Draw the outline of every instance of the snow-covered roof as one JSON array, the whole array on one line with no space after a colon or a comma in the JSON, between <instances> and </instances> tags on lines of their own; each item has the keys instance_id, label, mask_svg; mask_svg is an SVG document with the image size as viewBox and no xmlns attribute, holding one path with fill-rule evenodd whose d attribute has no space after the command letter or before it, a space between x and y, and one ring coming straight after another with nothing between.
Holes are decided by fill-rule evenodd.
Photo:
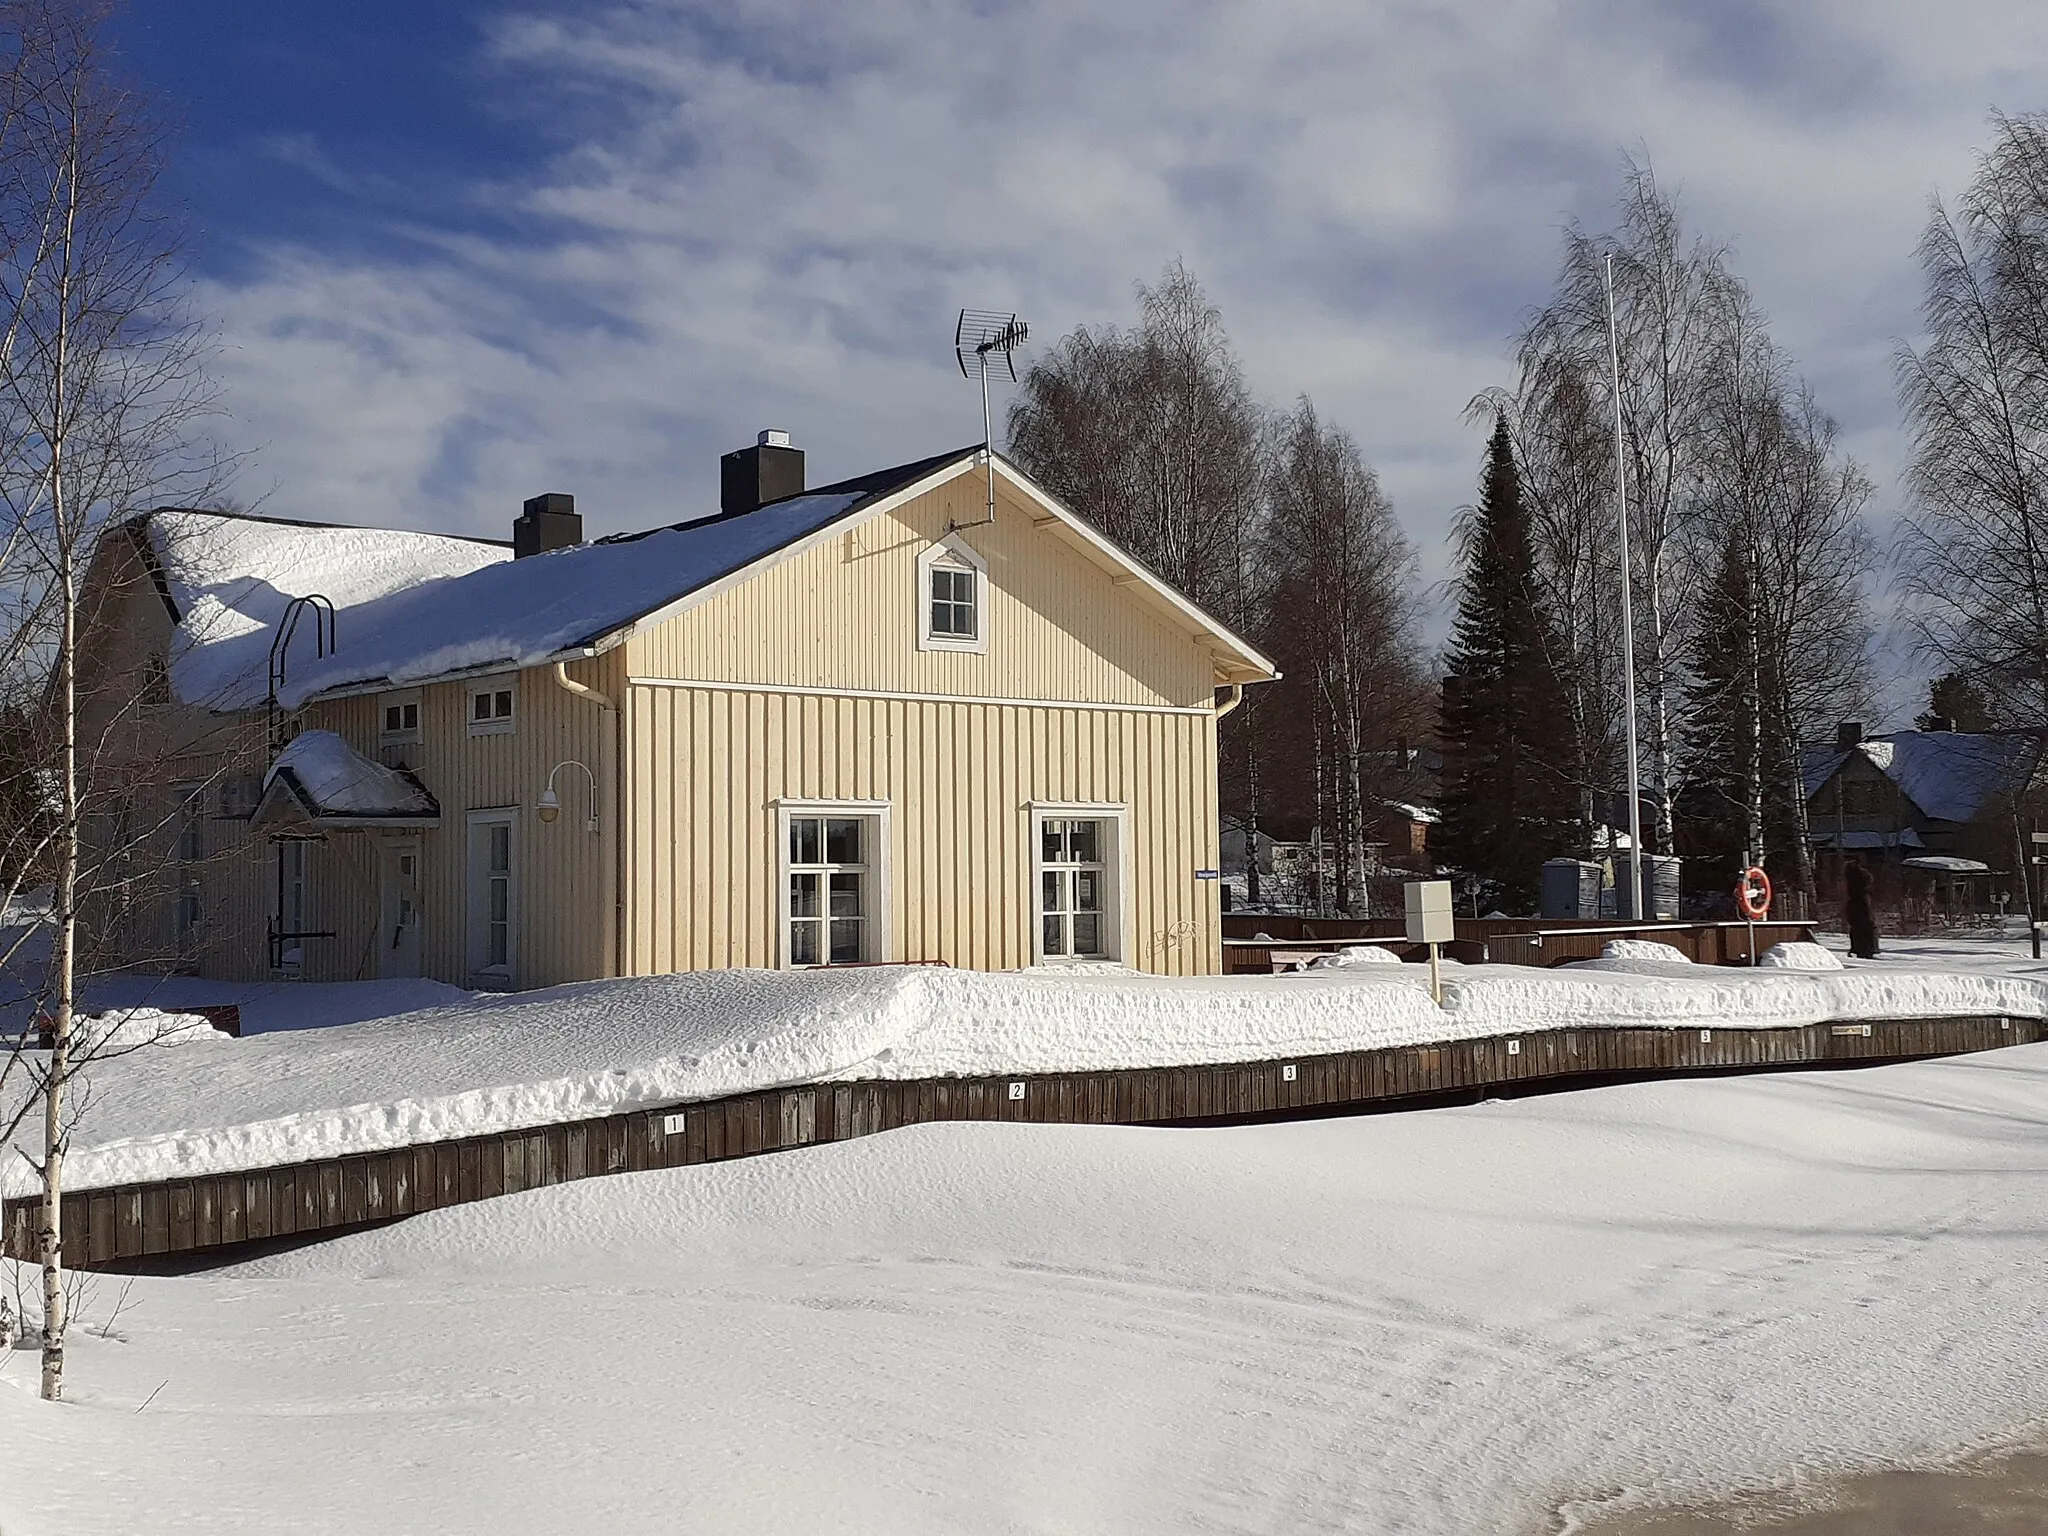
<instances>
[{"instance_id":1,"label":"snow-covered roof","mask_svg":"<svg viewBox=\"0 0 2048 1536\"><path fill-rule=\"evenodd\" d=\"M759 567L975 461L978 446L907 464L771 503L747 513L712 517L512 560L504 547L445 536L321 527L174 509L147 514L148 541L177 622L171 665L173 687L184 701L223 711L261 707L268 695L271 635L294 597L318 593L334 604L336 646L321 657L313 623L303 623L287 654L279 701L290 709L316 695L420 683L461 674L531 666L593 653ZM1003 475L1056 510L1055 529L1138 575L1137 586L1203 636L1245 681L1273 674L1269 663L1003 463Z\"/></svg>"},{"instance_id":2,"label":"snow-covered roof","mask_svg":"<svg viewBox=\"0 0 2048 1536\"><path fill-rule=\"evenodd\" d=\"M295 810L323 824L412 823L439 820L439 805L415 776L405 770L388 768L361 755L337 734L326 730L305 730L286 745L267 771L254 820L263 822Z\"/></svg>"},{"instance_id":3,"label":"snow-covered roof","mask_svg":"<svg viewBox=\"0 0 2048 1536\"><path fill-rule=\"evenodd\" d=\"M1433 808L1393 799L1382 800L1384 806L1402 815L1413 823L1434 824L1440 820L1440 813Z\"/></svg>"},{"instance_id":4,"label":"snow-covered roof","mask_svg":"<svg viewBox=\"0 0 2048 1536\"><path fill-rule=\"evenodd\" d=\"M1905 858L1901 862L1903 867L1926 871L1953 874L1989 873L1989 866L1984 862L1957 856L1928 854Z\"/></svg>"},{"instance_id":5,"label":"snow-covered roof","mask_svg":"<svg viewBox=\"0 0 2048 1536\"><path fill-rule=\"evenodd\" d=\"M1910 730L1869 738L1848 749L1814 749L1804 754L1803 775L1809 799L1818 794L1853 753L1859 753L1897 786L1929 819L1967 823L1982 813L1993 795L2023 788L2042 751L2039 739L2030 733L1975 733Z\"/></svg>"},{"instance_id":6,"label":"snow-covered roof","mask_svg":"<svg viewBox=\"0 0 2048 1536\"><path fill-rule=\"evenodd\" d=\"M205 511L162 509L148 514L144 524L158 577L178 623L171 650L172 684L183 701L219 709L249 708L265 702L271 634L293 598L313 594L328 597L340 615L423 584L438 584L511 559L509 547L477 540L397 530L307 524ZM294 658L311 652L314 637L309 623L294 649Z\"/></svg>"}]
</instances>

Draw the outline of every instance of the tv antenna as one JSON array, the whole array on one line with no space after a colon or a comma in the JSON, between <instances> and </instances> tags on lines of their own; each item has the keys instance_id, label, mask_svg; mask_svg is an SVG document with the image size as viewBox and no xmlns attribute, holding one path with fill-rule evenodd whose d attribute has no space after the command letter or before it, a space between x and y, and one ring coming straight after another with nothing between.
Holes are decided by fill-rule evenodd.
<instances>
[{"instance_id":1,"label":"tv antenna","mask_svg":"<svg viewBox=\"0 0 2048 1536\"><path fill-rule=\"evenodd\" d=\"M987 506L983 523L995 522L995 499L992 433L989 390L991 363L1005 370L1011 383L1016 382L1015 351L1029 338L1029 327L1013 313L962 308L956 325L955 354L964 378L979 379L984 429L984 457L987 479ZM949 532L958 527L982 525L949 525Z\"/></svg>"}]
</instances>

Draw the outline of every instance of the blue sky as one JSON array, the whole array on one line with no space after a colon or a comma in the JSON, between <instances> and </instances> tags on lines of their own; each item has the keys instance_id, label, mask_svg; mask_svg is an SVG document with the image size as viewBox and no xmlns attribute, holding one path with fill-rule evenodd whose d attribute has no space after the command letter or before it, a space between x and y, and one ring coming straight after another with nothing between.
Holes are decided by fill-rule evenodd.
<instances>
[{"instance_id":1,"label":"blue sky","mask_svg":"<svg viewBox=\"0 0 2048 1536\"><path fill-rule=\"evenodd\" d=\"M1879 487L1878 519L1895 509L1900 440L1888 356L1915 325L1911 248L1932 193L1962 186L1990 110L2048 106L2048 28L2009 0L1809 0L1796 4L1509 0L1490 6L1045 0L540 4L133 0L117 31L127 62L182 122L171 186L189 204L200 301L219 324L227 438L250 454L236 489L277 514L500 532L526 494L570 490L597 532L693 516L715 502L715 457L769 424L792 430L820 482L978 437L977 408L947 352L956 307L1018 307L1042 337L1132 316L1132 285L1182 256L1220 304L1254 388L1277 405L1304 391L1362 442L1436 578L1451 515L1471 496L1483 434L1461 416L1474 392L1508 378L1506 336L1549 287L1564 221L1606 222L1624 152L1646 153L1696 226L1723 240Z\"/></svg>"}]
</instances>

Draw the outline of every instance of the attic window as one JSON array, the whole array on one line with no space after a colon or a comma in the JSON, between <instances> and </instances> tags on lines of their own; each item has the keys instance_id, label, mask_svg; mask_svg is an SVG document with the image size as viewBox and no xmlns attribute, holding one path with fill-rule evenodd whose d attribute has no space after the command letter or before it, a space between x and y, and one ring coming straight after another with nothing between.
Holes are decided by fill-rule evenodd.
<instances>
[{"instance_id":1,"label":"attic window","mask_svg":"<svg viewBox=\"0 0 2048 1536\"><path fill-rule=\"evenodd\" d=\"M385 694L379 699L380 712L379 743L386 746L421 741L420 694L415 690L404 693Z\"/></svg>"},{"instance_id":2,"label":"attic window","mask_svg":"<svg viewBox=\"0 0 2048 1536\"><path fill-rule=\"evenodd\" d=\"M514 728L515 704L515 689L510 679L496 679L472 685L469 690L468 733L472 736L492 734L510 734Z\"/></svg>"},{"instance_id":3,"label":"attic window","mask_svg":"<svg viewBox=\"0 0 2048 1536\"><path fill-rule=\"evenodd\" d=\"M980 555L956 536L930 547L918 560L919 648L929 650L987 651L986 570Z\"/></svg>"}]
</instances>

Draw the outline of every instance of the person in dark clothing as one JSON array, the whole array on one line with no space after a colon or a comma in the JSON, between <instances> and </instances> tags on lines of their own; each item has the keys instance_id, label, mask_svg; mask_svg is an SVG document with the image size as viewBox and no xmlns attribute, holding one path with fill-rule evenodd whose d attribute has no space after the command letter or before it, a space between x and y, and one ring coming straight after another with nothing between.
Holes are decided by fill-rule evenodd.
<instances>
[{"instance_id":1,"label":"person in dark clothing","mask_svg":"<svg viewBox=\"0 0 2048 1536\"><path fill-rule=\"evenodd\" d=\"M1876 958L1879 953L1879 940L1871 895L1872 873L1858 860L1850 860L1844 867L1846 894L1845 914L1851 954L1859 958Z\"/></svg>"}]
</instances>

